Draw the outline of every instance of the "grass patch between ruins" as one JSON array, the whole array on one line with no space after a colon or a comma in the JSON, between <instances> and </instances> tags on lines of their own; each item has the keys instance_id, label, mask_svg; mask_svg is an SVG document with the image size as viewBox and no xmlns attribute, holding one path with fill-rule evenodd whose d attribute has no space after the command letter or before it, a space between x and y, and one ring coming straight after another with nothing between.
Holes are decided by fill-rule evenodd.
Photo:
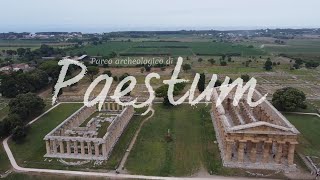
<instances>
[{"instance_id":1,"label":"grass patch between ruins","mask_svg":"<svg viewBox=\"0 0 320 180\"><path fill-rule=\"evenodd\" d=\"M196 107L192 107L188 105L182 105L168 109L161 104L154 106L155 112L154 116L149 121L145 123L139 135L136 143L128 158L126 168L131 172L137 174L151 175L168 176L188 176L196 173L203 167L209 172L213 174L228 174L232 171L222 167L220 156L217 144L214 144L215 138L214 128L213 127L209 112L209 106L199 105ZM169 128L170 130L173 141L169 142L166 141L165 137Z\"/></svg>"},{"instance_id":2,"label":"grass patch between ruins","mask_svg":"<svg viewBox=\"0 0 320 180\"><path fill-rule=\"evenodd\" d=\"M301 134L300 134L298 139L299 143L297 147L297 151L306 155L312 156L316 156L320 157L320 150L319 152L320 146L320 140L319 142L320 133L319 128L320 130L320 118L316 116L308 115L289 114L285 114L286 118L299 130Z\"/></svg>"}]
</instances>

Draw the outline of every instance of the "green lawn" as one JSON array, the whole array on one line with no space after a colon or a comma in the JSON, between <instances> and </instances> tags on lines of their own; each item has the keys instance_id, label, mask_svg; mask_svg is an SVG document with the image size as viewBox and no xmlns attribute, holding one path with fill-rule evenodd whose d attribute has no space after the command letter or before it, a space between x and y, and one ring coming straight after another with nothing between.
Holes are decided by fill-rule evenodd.
<instances>
[{"instance_id":1,"label":"green lawn","mask_svg":"<svg viewBox=\"0 0 320 180\"><path fill-rule=\"evenodd\" d=\"M202 167L213 173L228 173L222 166L217 145L213 143L215 139L214 131L209 113L209 107L205 107L204 105L198 105L198 108L187 105L182 105L177 107L173 107L169 110L161 105L154 105L155 111L155 115L145 124L140 132L136 143L128 158L126 168L131 172L137 174L168 176L182 176L191 175L196 172ZM173 142L166 142L165 137L169 128L173 139Z\"/></svg>"},{"instance_id":2,"label":"green lawn","mask_svg":"<svg viewBox=\"0 0 320 180\"><path fill-rule=\"evenodd\" d=\"M106 168L109 169L115 169L119 164L133 137L141 122L145 117L149 116L149 114L145 116L139 116L141 115L135 116L133 116L127 127L124 132L121 136L118 142L114 148L111 154L111 155L106 163Z\"/></svg>"},{"instance_id":3,"label":"green lawn","mask_svg":"<svg viewBox=\"0 0 320 180\"><path fill-rule=\"evenodd\" d=\"M306 115L289 114L285 114L286 118L299 130L301 134L299 137L299 143L300 143L297 148L298 151L306 155L312 155L319 156L320 158L320 139L319 141L320 134L320 130L319 132L320 126L320 118L316 116Z\"/></svg>"},{"instance_id":4,"label":"green lawn","mask_svg":"<svg viewBox=\"0 0 320 180\"><path fill-rule=\"evenodd\" d=\"M18 144L11 141L9 144L18 164L24 167L46 167L42 164L44 159L43 156L45 153L45 144L43 139L47 133L48 133L78 109L84 104L78 103L68 103L66 104L62 104L52 110L45 115L33 124L30 127L28 135L23 143Z\"/></svg>"},{"instance_id":5,"label":"green lawn","mask_svg":"<svg viewBox=\"0 0 320 180\"><path fill-rule=\"evenodd\" d=\"M2 145L2 140L0 140L1 143L0 148L0 174L1 174L5 172L10 169L10 163L6 153Z\"/></svg>"}]
</instances>

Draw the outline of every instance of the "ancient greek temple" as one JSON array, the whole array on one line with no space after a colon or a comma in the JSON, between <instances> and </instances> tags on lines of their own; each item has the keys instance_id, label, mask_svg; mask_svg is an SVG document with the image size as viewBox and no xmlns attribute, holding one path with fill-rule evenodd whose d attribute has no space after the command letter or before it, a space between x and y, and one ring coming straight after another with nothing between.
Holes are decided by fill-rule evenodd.
<instances>
[{"instance_id":1,"label":"ancient greek temple","mask_svg":"<svg viewBox=\"0 0 320 180\"><path fill-rule=\"evenodd\" d=\"M134 113L134 108L130 106L123 107L114 102L106 102L103 106L102 111L98 111L96 106L90 107L83 106L44 137L44 139L46 146L46 153L43 157L60 158L82 159L95 160L107 160L119 138L128 124Z\"/></svg>"},{"instance_id":2,"label":"ancient greek temple","mask_svg":"<svg viewBox=\"0 0 320 180\"><path fill-rule=\"evenodd\" d=\"M218 98L218 93L215 88L212 98L212 110L211 115L214 126L219 147L224 166L229 167L240 168L281 170L295 170L294 158L295 148L298 143L297 139L299 132L287 119L266 100L256 107L250 107L246 100L247 100L247 95L245 94L237 106L233 106L234 90L230 93L220 106L216 107L216 102ZM255 91L252 98L254 102L260 99L262 96L259 92Z\"/></svg>"}]
</instances>

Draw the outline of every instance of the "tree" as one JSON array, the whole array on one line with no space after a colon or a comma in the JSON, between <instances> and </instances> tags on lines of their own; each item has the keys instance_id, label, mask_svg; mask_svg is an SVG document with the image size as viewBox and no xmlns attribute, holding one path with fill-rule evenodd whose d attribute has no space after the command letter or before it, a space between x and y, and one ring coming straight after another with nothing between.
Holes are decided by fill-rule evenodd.
<instances>
[{"instance_id":1,"label":"tree","mask_svg":"<svg viewBox=\"0 0 320 180\"><path fill-rule=\"evenodd\" d=\"M117 53L113 51L113 53L112 51L109 55L110 58L114 58L117 57Z\"/></svg>"},{"instance_id":2,"label":"tree","mask_svg":"<svg viewBox=\"0 0 320 180\"><path fill-rule=\"evenodd\" d=\"M50 61L46 61L42 63L39 67L39 69L40 69L46 72L50 77L54 79L59 77L57 76L59 76L61 67L59 66L57 61L53 61L54 60Z\"/></svg>"},{"instance_id":3,"label":"tree","mask_svg":"<svg viewBox=\"0 0 320 180\"><path fill-rule=\"evenodd\" d=\"M144 73L145 68L143 67L141 67L140 70L141 73Z\"/></svg>"},{"instance_id":4,"label":"tree","mask_svg":"<svg viewBox=\"0 0 320 180\"><path fill-rule=\"evenodd\" d=\"M9 114L5 119L4 117L3 121L0 121L0 137L4 137L9 135L16 126L20 126L23 125L22 119L16 114Z\"/></svg>"},{"instance_id":5,"label":"tree","mask_svg":"<svg viewBox=\"0 0 320 180\"><path fill-rule=\"evenodd\" d=\"M242 78L244 82L248 82L250 78L248 74L244 74L246 75L241 75L241 80Z\"/></svg>"},{"instance_id":6,"label":"tree","mask_svg":"<svg viewBox=\"0 0 320 180\"><path fill-rule=\"evenodd\" d=\"M123 91L129 87L129 82L125 83L121 88L121 91ZM131 91L128 92L128 93L123 96L130 96Z\"/></svg>"},{"instance_id":7,"label":"tree","mask_svg":"<svg viewBox=\"0 0 320 180\"><path fill-rule=\"evenodd\" d=\"M163 105L168 107L173 106L170 102L168 96L167 95L163 97Z\"/></svg>"},{"instance_id":8,"label":"tree","mask_svg":"<svg viewBox=\"0 0 320 180\"><path fill-rule=\"evenodd\" d=\"M264 66L265 70L269 71L272 70L272 63L270 59L269 59L265 62Z\"/></svg>"},{"instance_id":9,"label":"tree","mask_svg":"<svg viewBox=\"0 0 320 180\"><path fill-rule=\"evenodd\" d=\"M205 75L206 74L202 73L201 72L199 81L197 85L199 91L202 92L204 91L205 87Z\"/></svg>"},{"instance_id":10,"label":"tree","mask_svg":"<svg viewBox=\"0 0 320 180\"><path fill-rule=\"evenodd\" d=\"M191 69L191 65L189 64L183 64L182 67L182 69L186 72Z\"/></svg>"},{"instance_id":11,"label":"tree","mask_svg":"<svg viewBox=\"0 0 320 180\"><path fill-rule=\"evenodd\" d=\"M311 62L306 62L305 64L306 68L312 69L317 68L320 64L318 62L310 61Z\"/></svg>"},{"instance_id":12,"label":"tree","mask_svg":"<svg viewBox=\"0 0 320 180\"><path fill-rule=\"evenodd\" d=\"M119 81L121 81L127 77L130 76L128 73L125 73L119 77Z\"/></svg>"},{"instance_id":13,"label":"tree","mask_svg":"<svg viewBox=\"0 0 320 180\"><path fill-rule=\"evenodd\" d=\"M17 50L17 54L21 57L22 56L26 53L26 49L22 48L18 48Z\"/></svg>"},{"instance_id":14,"label":"tree","mask_svg":"<svg viewBox=\"0 0 320 180\"><path fill-rule=\"evenodd\" d=\"M99 68L95 66L88 66L87 69L87 75L92 83L94 79L94 76L98 74L99 72Z\"/></svg>"},{"instance_id":15,"label":"tree","mask_svg":"<svg viewBox=\"0 0 320 180\"><path fill-rule=\"evenodd\" d=\"M18 142L20 142L24 140L27 135L27 132L26 127L20 126L18 126L14 128L13 131L12 137L13 141Z\"/></svg>"},{"instance_id":16,"label":"tree","mask_svg":"<svg viewBox=\"0 0 320 180\"><path fill-rule=\"evenodd\" d=\"M25 121L29 120L29 119L38 115L43 112L45 105L44 101L34 93L29 93L25 94L19 94L16 98L12 99L9 103L9 113L12 114L16 114Z\"/></svg>"},{"instance_id":17,"label":"tree","mask_svg":"<svg viewBox=\"0 0 320 180\"><path fill-rule=\"evenodd\" d=\"M202 58L198 58L198 62L200 63L204 60Z\"/></svg>"},{"instance_id":18,"label":"tree","mask_svg":"<svg viewBox=\"0 0 320 180\"><path fill-rule=\"evenodd\" d=\"M214 85L214 87L218 87L222 85L221 79L220 81L218 78Z\"/></svg>"},{"instance_id":19,"label":"tree","mask_svg":"<svg viewBox=\"0 0 320 180\"><path fill-rule=\"evenodd\" d=\"M207 61L211 63L211 65L215 64L215 60L213 58L209 58L211 59L207 59L209 60Z\"/></svg>"},{"instance_id":20,"label":"tree","mask_svg":"<svg viewBox=\"0 0 320 180\"><path fill-rule=\"evenodd\" d=\"M231 62L232 60L231 56L228 57L228 62Z\"/></svg>"},{"instance_id":21,"label":"tree","mask_svg":"<svg viewBox=\"0 0 320 180\"><path fill-rule=\"evenodd\" d=\"M301 91L292 87L286 87L276 91L273 95L272 102L273 104L278 110L283 111L293 111L297 109L297 108L301 108L305 109L307 106L305 102L306 98L305 94Z\"/></svg>"},{"instance_id":22,"label":"tree","mask_svg":"<svg viewBox=\"0 0 320 180\"><path fill-rule=\"evenodd\" d=\"M220 64L222 66L227 66L227 62L225 61L221 61Z\"/></svg>"},{"instance_id":23,"label":"tree","mask_svg":"<svg viewBox=\"0 0 320 180\"><path fill-rule=\"evenodd\" d=\"M222 60L225 60L226 56L224 53L221 57Z\"/></svg>"},{"instance_id":24,"label":"tree","mask_svg":"<svg viewBox=\"0 0 320 180\"><path fill-rule=\"evenodd\" d=\"M147 64L143 67L145 67L146 72L150 72L151 70L151 65L149 64Z\"/></svg>"},{"instance_id":25,"label":"tree","mask_svg":"<svg viewBox=\"0 0 320 180\"><path fill-rule=\"evenodd\" d=\"M103 74L105 74L109 76L110 77L112 77L112 74L110 70L105 70Z\"/></svg>"},{"instance_id":26,"label":"tree","mask_svg":"<svg viewBox=\"0 0 320 180\"><path fill-rule=\"evenodd\" d=\"M167 96L168 88L169 87L166 83L165 85L163 85L159 87L155 90L155 93L156 97L163 97ZM185 87L186 85L186 83L178 83L176 84L175 84L174 88L173 95L177 95L180 94Z\"/></svg>"}]
</instances>

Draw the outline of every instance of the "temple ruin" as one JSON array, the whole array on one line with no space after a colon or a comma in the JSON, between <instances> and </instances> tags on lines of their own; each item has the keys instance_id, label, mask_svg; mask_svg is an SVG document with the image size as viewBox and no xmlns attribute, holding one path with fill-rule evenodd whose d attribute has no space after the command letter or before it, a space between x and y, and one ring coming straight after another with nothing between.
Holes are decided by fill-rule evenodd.
<instances>
[{"instance_id":1,"label":"temple ruin","mask_svg":"<svg viewBox=\"0 0 320 180\"><path fill-rule=\"evenodd\" d=\"M220 106L216 107L216 102L218 98L218 93L215 88L212 98L213 102L211 115L214 126L223 164L225 167L254 169L287 170L295 170L294 158L295 146L298 144L297 139L299 132L287 119L266 100L256 107L250 107L246 100L247 100L247 94L245 94L239 102L238 106L233 106L234 91L230 93ZM263 97L259 92L255 91L252 98L253 103Z\"/></svg>"},{"instance_id":2,"label":"temple ruin","mask_svg":"<svg viewBox=\"0 0 320 180\"><path fill-rule=\"evenodd\" d=\"M46 153L43 157L60 158L80 159L95 160L107 160L110 155L113 148L132 117L134 113L134 108L131 106L126 106L124 107L114 102L106 102L103 106L103 110L98 111L96 106L89 107L83 106L54 129L48 134L44 138L46 146Z\"/></svg>"}]
</instances>

